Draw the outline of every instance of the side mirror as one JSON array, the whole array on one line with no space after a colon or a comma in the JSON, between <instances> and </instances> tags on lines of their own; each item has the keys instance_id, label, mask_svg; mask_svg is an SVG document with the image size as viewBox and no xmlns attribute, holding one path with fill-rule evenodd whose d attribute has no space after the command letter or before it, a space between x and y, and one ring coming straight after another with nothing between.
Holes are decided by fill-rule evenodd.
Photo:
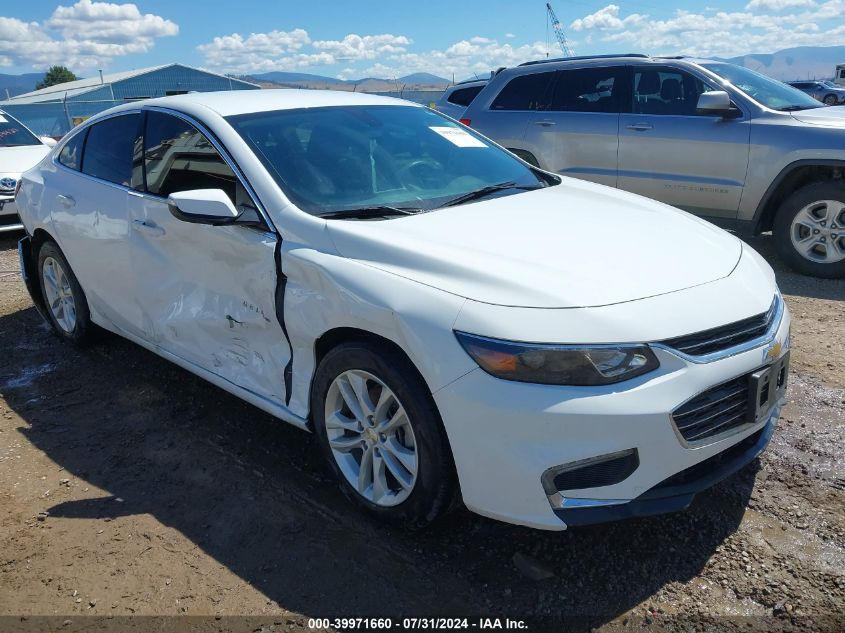
<instances>
[{"instance_id":1,"label":"side mirror","mask_svg":"<svg viewBox=\"0 0 845 633\"><path fill-rule=\"evenodd\" d=\"M226 193L220 189L199 189L172 193L168 198L168 206L172 215L178 219L185 222L217 226L234 224L238 220L239 213Z\"/></svg>"},{"instance_id":2,"label":"side mirror","mask_svg":"<svg viewBox=\"0 0 845 633\"><path fill-rule=\"evenodd\" d=\"M42 143L50 148L52 148L56 146L57 145L57 141L51 137L47 136L40 136L39 139Z\"/></svg>"},{"instance_id":3,"label":"side mirror","mask_svg":"<svg viewBox=\"0 0 845 633\"><path fill-rule=\"evenodd\" d=\"M732 103L730 96L726 91L709 91L701 94L697 104L697 113L704 115L720 116L727 118L734 118L742 114Z\"/></svg>"}]
</instances>

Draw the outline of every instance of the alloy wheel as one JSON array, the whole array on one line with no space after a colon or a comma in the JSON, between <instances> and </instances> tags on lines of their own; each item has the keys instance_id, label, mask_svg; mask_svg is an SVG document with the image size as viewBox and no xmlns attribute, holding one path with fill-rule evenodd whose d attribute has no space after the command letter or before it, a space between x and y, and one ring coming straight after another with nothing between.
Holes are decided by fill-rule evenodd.
<instances>
[{"instance_id":1,"label":"alloy wheel","mask_svg":"<svg viewBox=\"0 0 845 633\"><path fill-rule=\"evenodd\" d=\"M409 497L416 481L419 461L416 438L409 417L395 393L379 378L362 370L348 370L336 377L328 389L325 404L325 426L328 442L337 465L349 484L364 498L374 504L386 507L398 505Z\"/></svg>"},{"instance_id":2,"label":"alloy wheel","mask_svg":"<svg viewBox=\"0 0 845 633\"><path fill-rule=\"evenodd\" d=\"M790 235L793 247L803 257L808 260L819 263L830 264L836 263L845 259L845 203L837 200L824 200L811 203L800 210L793 219L790 230Z\"/></svg>"},{"instance_id":3,"label":"alloy wheel","mask_svg":"<svg viewBox=\"0 0 845 633\"><path fill-rule=\"evenodd\" d=\"M69 334L73 332L76 326L77 316L75 301L70 281L60 262L52 257L48 257L43 261L42 272L42 282L44 287L49 309L58 326L65 332Z\"/></svg>"}]
</instances>

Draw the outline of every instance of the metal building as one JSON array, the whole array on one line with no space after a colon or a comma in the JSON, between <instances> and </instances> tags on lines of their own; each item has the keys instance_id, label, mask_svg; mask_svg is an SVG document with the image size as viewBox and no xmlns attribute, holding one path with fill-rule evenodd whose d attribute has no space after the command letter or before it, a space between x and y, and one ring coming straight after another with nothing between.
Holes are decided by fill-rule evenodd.
<instances>
[{"instance_id":1,"label":"metal building","mask_svg":"<svg viewBox=\"0 0 845 633\"><path fill-rule=\"evenodd\" d=\"M61 84L24 94L0 102L0 108L17 118L37 134L58 137L64 135L75 125L89 117L113 106L130 101L193 92L260 89L260 86L241 80L175 63L166 65L104 75Z\"/></svg>"}]
</instances>

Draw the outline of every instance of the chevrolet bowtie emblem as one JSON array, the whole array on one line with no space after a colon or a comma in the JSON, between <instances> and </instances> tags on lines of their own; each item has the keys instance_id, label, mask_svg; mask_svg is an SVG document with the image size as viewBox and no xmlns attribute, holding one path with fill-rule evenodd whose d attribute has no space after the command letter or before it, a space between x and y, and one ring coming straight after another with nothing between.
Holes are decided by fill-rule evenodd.
<instances>
[{"instance_id":1,"label":"chevrolet bowtie emblem","mask_svg":"<svg viewBox=\"0 0 845 633\"><path fill-rule=\"evenodd\" d=\"M779 357L783 348L782 343L775 341L766 351L764 357L764 361L775 360Z\"/></svg>"}]
</instances>

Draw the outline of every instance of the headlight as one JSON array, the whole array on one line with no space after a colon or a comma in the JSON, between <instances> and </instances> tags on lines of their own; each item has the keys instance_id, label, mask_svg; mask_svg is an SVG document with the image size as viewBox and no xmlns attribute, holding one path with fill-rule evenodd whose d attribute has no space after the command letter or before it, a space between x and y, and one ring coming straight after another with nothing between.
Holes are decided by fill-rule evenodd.
<instances>
[{"instance_id":1,"label":"headlight","mask_svg":"<svg viewBox=\"0 0 845 633\"><path fill-rule=\"evenodd\" d=\"M455 335L464 349L487 373L503 379L522 382L558 385L585 386L607 385L631 379L651 371L659 367L659 362L648 346L604 345L548 345L502 341L456 331Z\"/></svg>"}]
</instances>

